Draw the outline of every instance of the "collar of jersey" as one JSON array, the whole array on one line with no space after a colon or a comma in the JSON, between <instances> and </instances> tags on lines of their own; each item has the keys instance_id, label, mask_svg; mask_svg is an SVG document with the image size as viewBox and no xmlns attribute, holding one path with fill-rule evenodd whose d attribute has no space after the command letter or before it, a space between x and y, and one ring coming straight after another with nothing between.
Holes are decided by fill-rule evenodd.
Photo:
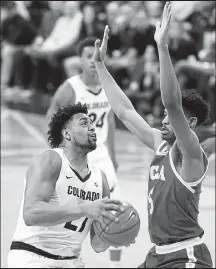
<instances>
[{"instance_id":1,"label":"collar of jersey","mask_svg":"<svg viewBox=\"0 0 216 269\"><path fill-rule=\"evenodd\" d=\"M70 167L74 173L79 179L79 180L83 182L87 181L90 177L91 175L91 170L83 179L78 172L70 165Z\"/></svg>"}]
</instances>

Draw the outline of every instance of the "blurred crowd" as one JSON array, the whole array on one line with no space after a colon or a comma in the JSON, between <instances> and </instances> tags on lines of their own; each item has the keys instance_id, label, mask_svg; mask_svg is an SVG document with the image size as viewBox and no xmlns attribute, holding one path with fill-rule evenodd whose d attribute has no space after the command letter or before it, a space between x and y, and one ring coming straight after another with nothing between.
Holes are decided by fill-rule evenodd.
<instances>
[{"instance_id":1,"label":"blurred crowd","mask_svg":"<svg viewBox=\"0 0 216 269\"><path fill-rule=\"evenodd\" d=\"M76 51L78 42L88 36L92 36L102 38L105 25L108 24L110 28L110 35L106 63L111 73L119 85L130 99L137 110L149 123L153 125L160 121L162 114L162 107L159 88L159 66L157 50L154 40L155 24L161 16L165 2L161 1L39 1L1 1L1 94L6 100L11 98L28 102L34 94L42 93L52 96L59 85L67 78L80 72L81 68L79 58ZM171 24L169 46L171 56L181 88L195 88L211 104L211 123L215 122L215 10L215 1L172 1L172 7L173 19Z\"/></svg>"}]
</instances>

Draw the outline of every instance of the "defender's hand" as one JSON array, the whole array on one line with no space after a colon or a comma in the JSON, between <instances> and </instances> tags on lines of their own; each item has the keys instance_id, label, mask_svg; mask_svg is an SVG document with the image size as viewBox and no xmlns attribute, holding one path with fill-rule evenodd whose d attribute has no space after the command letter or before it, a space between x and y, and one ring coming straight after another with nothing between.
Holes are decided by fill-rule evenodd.
<instances>
[{"instance_id":1,"label":"defender's hand","mask_svg":"<svg viewBox=\"0 0 216 269\"><path fill-rule=\"evenodd\" d=\"M109 32L109 28L107 24L104 31L103 40L101 46L100 45L100 41L98 38L95 42L95 49L93 57L94 62L100 62L104 61L104 58L106 54L107 49L107 45L109 36L108 37Z\"/></svg>"},{"instance_id":2,"label":"defender's hand","mask_svg":"<svg viewBox=\"0 0 216 269\"><path fill-rule=\"evenodd\" d=\"M171 18L171 6L170 2L167 2L164 7L163 12L162 18L162 22L157 22L156 25L156 30L154 36L155 42L156 40L157 45L166 45L168 42L168 31Z\"/></svg>"}]
</instances>

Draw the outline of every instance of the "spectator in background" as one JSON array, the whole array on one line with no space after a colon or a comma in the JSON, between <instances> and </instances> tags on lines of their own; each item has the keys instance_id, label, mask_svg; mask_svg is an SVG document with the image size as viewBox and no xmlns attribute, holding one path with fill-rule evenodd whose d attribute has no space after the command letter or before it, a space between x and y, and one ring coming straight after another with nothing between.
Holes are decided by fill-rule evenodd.
<instances>
[{"instance_id":1,"label":"spectator in background","mask_svg":"<svg viewBox=\"0 0 216 269\"><path fill-rule=\"evenodd\" d=\"M50 89L51 90L59 86L64 78L62 71L61 61L70 56L75 54L76 47L75 46L80 34L81 25L83 16L80 10L79 6L79 2L73 1L65 1L63 7L63 15L57 20L51 33L45 40L42 44L38 44L28 49L28 53L31 57L32 61L35 66L35 71L34 88L41 91L46 92L48 83L52 82Z\"/></svg>"},{"instance_id":2,"label":"spectator in background","mask_svg":"<svg viewBox=\"0 0 216 269\"><path fill-rule=\"evenodd\" d=\"M134 106L140 115L146 119L152 125L159 121L160 119L162 108L160 102L157 100L160 99L159 82L159 66L157 54L155 49L152 45L148 45L139 64L135 69L131 77L131 81L128 88L125 92L132 102Z\"/></svg>"},{"instance_id":3,"label":"spectator in background","mask_svg":"<svg viewBox=\"0 0 216 269\"><path fill-rule=\"evenodd\" d=\"M91 36L100 37L101 35L102 32L103 34L104 25L101 26L98 20L96 12L94 6L90 4L86 4L83 8L82 12L83 14L83 18L80 33L79 40L81 40L87 37Z\"/></svg>"},{"instance_id":4,"label":"spectator in background","mask_svg":"<svg viewBox=\"0 0 216 269\"><path fill-rule=\"evenodd\" d=\"M39 25L41 24L41 20L43 16L44 11L45 11L49 9L48 1L15 1L17 5L18 12L24 17L27 19L29 19L33 22L35 27L38 29Z\"/></svg>"},{"instance_id":5,"label":"spectator in background","mask_svg":"<svg viewBox=\"0 0 216 269\"><path fill-rule=\"evenodd\" d=\"M37 42L41 43L50 35L59 17L62 15L64 2L62 1L48 1L49 9L44 11L38 31L38 36L41 40Z\"/></svg>"},{"instance_id":6,"label":"spectator in background","mask_svg":"<svg viewBox=\"0 0 216 269\"><path fill-rule=\"evenodd\" d=\"M111 58L114 52L116 51L120 52L119 51L121 47L119 34L120 30L118 20L120 4L119 2L114 1L107 4L105 10L105 24L109 25L110 29L109 38L109 49L108 54Z\"/></svg>"},{"instance_id":7,"label":"spectator in background","mask_svg":"<svg viewBox=\"0 0 216 269\"><path fill-rule=\"evenodd\" d=\"M109 43L109 48L107 64L110 71L112 75L115 79L118 85L123 88L127 87L128 82L128 78L133 70L135 66L137 59L137 53L136 49L132 46L134 32L133 23L134 16L135 12L135 8L130 2L119 5L119 4L115 2L111 6L111 2L107 9L107 22L113 18L112 22L110 26Z\"/></svg>"},{"instance_id":8,"label":"spectator in background","mask_svg":"<svg viewBox=\"0 0 216 269\"><path fill-rule=\"evenodd\" d=\"M110 66L114 66L112 60L114 60L113 55L117 54L121 54L120 50L122 45L120 38L120 30L121 32L120 26L118 22L119 10L120 6L119 2L112 1L107 3L105 9L105 14L99 15L103 19L95 21L95 14L92 9L92 2L91 4L91 8L89 3L82 3L83 15L82 27L81 28L79 40L81 36L85 39L85 34L90 34L90 31L87 32L86 22L88 21L93 22L94 21L100 26L92 25L91 29L91 33L93 33L97 36L101 31L103 32L105 24L109 24L111 31L110 30L109 45L110 46L109 53L109 58L111 61ZM75 56L65 59L64 63L64 67L68 78L76 74L80 73L81 69L80 60L78 56Z\"/></svg>"},{"instance_id":9,"label":"spectator in background","mask_svg":"<svg viewBox=\"0 0 216 269\"><path fill-rule=\"evenodd\" d=\"M88 3L83 6L82 10L83 16L78 40L81 40L87 37L100 37L103 32L104 28L104 24L101 24L96 13L95 12L95 8L92 4ZM68 78L77 74L81 72L81 64L80 57L78 56L71 56L73 57L66 58L64 61L64 69Z\"/></svg>"},{"instance_id":10,"label":"spectator in background","mask_svg":"<svg viewBox=\"0 0 216 269\"><path fill-rule=\"evenodd\" d=\"M185 29L184 27L184 23L176 20L174 20L171 25L169 33L169 45L170 55L174 64L178 61L183 59L187 59L189 56L193 56L193 58L197 58L197 53L198 53L196 45L193 39L192 38Z\"/></svg>"},{"instance_id":11,"label":"spectator in background","mask_svg":"<svg viewBox=\"0 0 216 269\"><path fill-rule=\"evenodd\" d=\"M149 20L144 9L140 9L142 10L137 11L136 15L133 20L133 24L132 26L134 30L134 32L132 40L132 46L137 50L138 56L142 56L144 54L145 50L148 45L153 45L156 49L156 45L154 39L155 26L151 25Z\"/></svg>"},{"instance_id":12,"label":"spectator in background","mask_svg":"<svg viewBox=\"0 0 216 269\"><path fill-rule=\"evenodd\" d=\"M3 13L5 17L2 22L1 29L2 40L1 61L1 89L3 90L12 86L17 86L17 91L20 92L20 89L23 89L25 85L29 83L29 79L31 75L29 71L31 71L29 59L25 54L25 48L33 44L37 35L37 30L32 22L29 17L23 17L18 11L16 3L11 1L2 8L4 11ZM16 89L12 89L12 91L5 91L6 95L16 93ZM27 79L27 81L24 80Z\"/></svg>"},{"instance_id":13,"label":"spectator in background","mask_svg":"<svg viewBox=\"0 0 216 269\"><path fill-rule=\"evenodd\" d=\"M156 22L158 22L160 20L164 4L166 3L162 1L145 1L144 4L145 9L148 17L151 24L155 26Z\"/></svg>"},{"instance_id":14,"label":"spectator in background","mask_svg":"<svg viewBox=\"0 0 216 269\"><path fill-rule=\"evenodd\" d=\"M211 118L210 123L215 122L215 112L214 114L215 108L215 41L213 41L208 48L205 48L199 52L199 59L196 61L190 61L182 60L177 63L175 67L177 76L178 77L181 88L195 88L203 97L206 100L210 103L211 109Z\"/></svg>"}]
</instances>

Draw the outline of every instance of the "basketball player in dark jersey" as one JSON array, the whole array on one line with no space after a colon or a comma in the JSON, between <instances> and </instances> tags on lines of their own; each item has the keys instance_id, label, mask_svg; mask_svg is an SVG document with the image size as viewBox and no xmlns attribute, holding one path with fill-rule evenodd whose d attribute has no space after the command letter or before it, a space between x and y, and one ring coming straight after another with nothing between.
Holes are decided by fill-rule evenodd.
<instances>
[{"instance_id":1,"label":"basketball player in dark jersey","mask_svg":"<svg viewBox=\"0 0 216 269\"><path fill-rule=\"evenodd\" d=\"M162 22L156 25L155 39L158 48L160 65L160 84L162 101L165 108L165 116L162 122L162 127L161 131L150 127L140 115L135 110L132 104L114 80L106 68L103 61L107 48L109 28L106 26L101 47L99 39L95 42L95 48L94 59L101 83L106 93L108 100L117 116L135 136L156 153L150 167L148 193L148 210L149 232L151 241L154 245L147 255L145 262L138 267L143 268L183 268L205 267L212 268L212 263L211 256L208 249L201 239L204 233L198 222L199 204L199 200L201 189L201 185L206 173L208 165L208 160L204 152L200 146L199 141L194 131L195 127L205 121L208 115L208 106L195 90L181 91L178 84L170 58L167 44L168 32L171 16L171 5L166 3L163 13Z\"/></svg>"}]
</instances>

